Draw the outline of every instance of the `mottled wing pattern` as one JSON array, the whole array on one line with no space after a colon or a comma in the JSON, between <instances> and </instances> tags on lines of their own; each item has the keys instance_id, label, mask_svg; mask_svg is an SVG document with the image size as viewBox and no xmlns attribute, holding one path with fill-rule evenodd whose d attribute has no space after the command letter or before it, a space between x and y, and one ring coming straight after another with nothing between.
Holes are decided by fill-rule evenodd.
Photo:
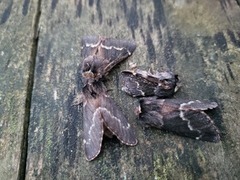
<instances>
[{"instance_id":1,"label":"mottled wing pattern","mask_svg":"<svg viewBox=\"0 0 240 180\"><path fill-rule=\"evenodd\" d=\"M121 74L120 80L122 88L122 91L126 92L128 94L133 97L151 96L155 95L154 94L154 91L157 85L157 83L149 81L148 81L144 78L143 77L126 70L127 71L122 71Z\"/></svg>"},{"instance_id":2,"label":"mottled wing pattern","mask_svg":"<svg viewBox=\"0 0 240 180\"><path fill-rule=\"evenodd\" d=\"M115 39L111 38L104 38L93 36L84 36L82 39L82 56L84 60L83 66L86 66L86 62L89 67L86 69L92 70L92 69L99 73L100 70L96 68L102 68L101 73L102 75L106 75L112 68L121 62L125 59L132 55L133 51L136 49L136 45L134 41L120 40ZM96 56L95 60L91 58L93 58L93 56ZM98 59L100 60L98 62L97 59Z\"/></svg>"},{"instance_id":3,"label":"mottled wing pattern","mask_svg":"<svg viewBox=\"0 0 240 180\"><path fill-rule=\"evenodd\" d=\"M136 45L134 41L120 40L115 39L111 38L105 38L107 39L103 39L99 49L98 55L105 58L105 59L109 60L109 63L105 70L107 72L108 72L115 66L130 56L131 56L135 49L136 49Z\"/></svg>"},{"instance_id":4,"label":"mottled wing pattern","mask_svg":"<svg viewBox=\"0 0 240 180\"><path fill-rule=\"evenodd\" d=\"M136 49L136 45L134 41L122 40L120 40L112 38L102 38L95 36L84 36L82 39L81 43L82 47L82 57L86 58L87 57L91 55L97 55L104 58L109 60L110 61L119 61L118 63L124 59L132 55L133 51Z\"/></svg>"},{"instance_id":5,"label":"mottled wing pattern","mask_svg":"<svg viewBox=\"0 0 240 180\"><path fill-rule=\"evenodd\" d=\"M108 59L111 61L115 61L116 59L120 59L122 60L132 55L133 51L136 49L136 45L134 41L126 40L121 40L110 38L105 38L107 39L103 39L100 47L101 47L99 54L107 59Z\"/></svg>"},{"instance_id":6,"label":"mottled wing pattern","mask_svg":"<svg viewBox=\"0 0 240 180\"><path fill-rule=\"evenodd\" d=\"M173 96L178 80L177 75L175 75L171 72L156 72L156 74L152 74L146 71L143 71L138 69L136 70L132 70L134 71L128 70L122 71L121 76L121 80L122 90L128 94L134 97L153 96L157 96L161 98L169 97Z\"/></svg>"},{"instance_id":7,"label":"mottled wing pattern","mask_svg":"<svg viewBox=\"0 0 240 180\"><path fill-rule=\"evenodd\" d=\"M183 129L180 129L179 134L184 133L184 135L189 137L205 141L214 142L218 142L220 141L220 137L218 128L214 125L214 123L210 117L204 112L202 111L189 110L187 111L180 111L180 115L182 120L186 121L187 125L187 128ZM178 133L177 130L176 133Z\"/></svg>"},{"instance_id":8,"label":"mottled wing pattern","mask_svg":"<svg viewBox=\"0 0 240 180\"><path fill-rule=\"evenodd\" d=\"M203 110L212 109L217 107L217 103L213 102L204 101L202 102L197 100L191 101L192 100L172 99L164 99L144 98L140 100L140 112L139 117L145 124L161 129L173 132L179 135L212 142L220 142L220 137L218 128L214 124L214 123L211 119Z\"/></svg>"},{"instance_id":9,"label":"mottled wing pattern","mask_svg":"<svg viewBox=\"0 0 240 180\"><path fill-rule=\"evenodd\" d=\"M111 98L106 95L102 95L104 96L101 96L101 113L103 120L104 124L119 140L123 143L127 145L132 145L132 146L137 144L137 140L133 129L130 124L129 124L127 119L124 115L120 109Z\"/></svg>"},{"instance_id":10,"label":"mottled wing pattern","mask_svg":"<svg viewBox=\"0 0 240 180\"><path fill-rule=\"evenodd\" d=\"M213 109L217 107L218 106L216 102L203 101L195 100L180 100L179 102L178 100L179 107L180 105L180 110L200 110L198 111L202 110L202 111L204 110ZM176 100L175 101L176 103Z\"/></svg>"}]
</instances>

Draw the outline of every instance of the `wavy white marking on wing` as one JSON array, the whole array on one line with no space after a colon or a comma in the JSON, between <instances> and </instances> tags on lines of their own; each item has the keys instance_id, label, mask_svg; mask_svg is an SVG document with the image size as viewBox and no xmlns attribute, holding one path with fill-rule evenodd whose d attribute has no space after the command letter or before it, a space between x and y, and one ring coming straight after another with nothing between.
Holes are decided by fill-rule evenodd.
<instances>
[{"instance_id":1,"label":"wavy white marking on wing","mask_svg":"<svg viewBox=\"0 0 240 180\"><path fill-rule=\"evenodd\" d=\"M86 43L85 45L86 47L90 47L94 48L100 45L101 41L99 41L95 44L91 43Z\"/></svg>"},{"instance_id":2,"label":"wavy white marking on wing","mask_svg":"<svg viewBox=\"0 0 240 180\"><path fill-rule=\"evenodd\" d=\"M120 47L110 46L106 46L102 44L101 45L102 48L110 50L113 49L120 51L124 49L126 49L129 55L131 55L131 52L127 49L123 47L122 48Z\"/></svg>"},{"instance_id":3,"label":"wavy white marking on wing","mask_svg":"<svg viewBox=\"0 0 240 180\"><path fill-rule=\"evenodd\" d=\"M187 121L188 127L192 132L194 129L191 125L190 123L191 123L189 119L188 121L188 119L184 117L184 112L182 111L180 111L180 116L183 121Z\"/></svg>"},{"instance_id":4,"label":"wavy white marking on wing","mask_svg":"<svg viewBox=\"0 0 240 180\"><path fill-rule=\"evenodd\" d=\"M100 109L98 110L106 113L109 115L115 120L119 123L119 127L124 129L128 129L127 130L131 128L131 126L128 122L127 125L128 126L124 126L119 118L118 118L113 115L112 114L110 111L105 108L101 107L97 108ZM127 145L131 145L130 146L136 145L137 141L133 143L129 143L123 140L119 135L120 134L117 134L115 130L111 128L106 124L105 125L118 139L123 143Z\"/></svg>"}]
</instances>

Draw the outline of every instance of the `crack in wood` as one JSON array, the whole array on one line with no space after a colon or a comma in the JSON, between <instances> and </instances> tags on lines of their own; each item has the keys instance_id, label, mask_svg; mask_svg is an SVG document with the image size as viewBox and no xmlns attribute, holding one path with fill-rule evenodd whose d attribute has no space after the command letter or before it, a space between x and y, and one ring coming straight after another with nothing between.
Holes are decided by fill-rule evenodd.
<instances>
[{"instance_id":1,"label":"crack in wood","mask_svg":"<svg viewBox=\"0 0 240 180\"><path fill-rule=\"evenodd\" d=\"M26 175L27 154L28 148L28 132L30 117L31 101L32 97L32 93L34 82L34 75L36 60L38 46L39 28L39 24L41 13L41 4L42 0L38 0L37 9L35 17L34 28L34 36L33 36L31 52L30 56L29 71L27 89L27 93L25 103L24 121L23 126L23 138L21 144L21 154L20 158L18 176L17 180L24 180Z\"/></svg>"}]
</instances>

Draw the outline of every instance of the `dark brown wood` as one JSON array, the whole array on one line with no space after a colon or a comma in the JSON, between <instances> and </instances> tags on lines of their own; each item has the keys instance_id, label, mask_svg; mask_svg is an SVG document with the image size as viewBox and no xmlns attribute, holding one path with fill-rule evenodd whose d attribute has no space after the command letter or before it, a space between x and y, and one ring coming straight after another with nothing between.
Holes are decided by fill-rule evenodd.
<instances>
[{"instance_id":1,"label":"dark brown wood","mask_svg":"<svg viewBox=\"0 0 240 180\"><path fill-rule=\"evenodd\" d=\"M173 1L149 0L91 1L78 0L72 1L42 1L39 27L40 31L31 112L31 116L29 129L27 169L26 179L167 179L232 179L240 177L239 125L240 113L239 85L240 31L240 8L237 1L231 0L210 0L187 1L181 0ZM129 118L129 122L136 128L139 144L133 148L120 144L117 139L104 139L102 150L98 158L91 162L86 161L82 145L82 107L71 106L77 91L81 90L78 67L82 60L80 53L80 42L83 35L98 35L117 38L130 39L134 38L138 46L132 57L117 67L110 73L107 87L112 90L111 94ZM219 102L219 108L210 114L223 134L222 141L216 144L193 140L188 138L181 137L154 129L143 129L134 115L134 104L137 100L128 96L120 90L118 79L121 70L128 69L128 62L134 62L141 68L146 70L151 67L156 70L164 70L169 69L178 74L182 86L176 97L196 99L209 99Z\"/></svg>"}]
</instances>

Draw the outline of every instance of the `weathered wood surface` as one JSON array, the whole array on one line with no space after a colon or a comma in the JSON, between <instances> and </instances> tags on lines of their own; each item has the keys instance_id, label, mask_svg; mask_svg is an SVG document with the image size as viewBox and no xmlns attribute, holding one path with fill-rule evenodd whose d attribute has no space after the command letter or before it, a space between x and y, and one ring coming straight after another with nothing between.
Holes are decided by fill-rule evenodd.
<instances>
[{"instance_id":1,"label":"weathered wood surface","mask_svg":"<svg viewBox=\"0 0 240 180\"><path fill-rule=\"evenodd\" d=\"M239 105L239 76L237 72L239 65L239 23L240 11L236 1L177 1L165 2L156 0L152 1L83 1L44 1L41 6L42 12L40 20L40 32L30 121L28 159L27 164L27 179L101 179L208 179L212 178L225 179L233 179L240 176L239 161ZM182 82L181 91L175 96L185 98L212 99L217 101L221 107L211 114L216 123L225 134L221 143L216 144L198 141L176 136L151 129L143 130L137 122L133 113L134 107L132 106L135 99L129 97L120 91L118 77L120 70L127 68L127 61L113 71L110 75L109 89L113 89L112 94L129 118L131 123L136 128L139 141L137 147L129 147L122 145L116 140L107 139L104 143L100 156L91 163L85 160L82 144L82 113L81 108L70 106L76 92L82 87L78 83L78 66L82 60L80 56L80 40L83 35L100 35L121 38L134 38L139 47L128 61L135 62L141 67L159 69L164 69L168 68L178 73Z\"/></svg>"},{"instance_id":2,"label":"weathered wood surface","mask_svg":"<svg viewBox=\"0 0 240 180\"><path fill-rule=\"evenodd\" d=\"M240 55L239 46L239 25L240 10L236 1L164 1L155 0L127 1L60 1L55 0L51 1L42 1L41 10L39 44L37 56L29 133L29 144L27 164L27 179L159 179L232 179L240 177L239 124L239 76L238 72ZM112 95L129 118L132 125L136 128L139 144L135 147L129 147L122 145L116 140L105 139L100 157L91 162L86 162L82 144L82 108L71 106L75 93L81 89L78 78L78 66L82 60L80 53L80 40L83 35L98 35L129 39L134 38L138 46L133 56L114 70L109 77L108 89L112 89ZM158 130L150 129L143 130L137 122L133 112L135 99L129 97L120 91L118 77L120 70L126 69L130 61L135 62L142 68L153 67L160 70L169 68L179 74L183 86L176 97L216 100L221 107L211 114L216 123L225 134L221 143L216 144L198 141L165 133Z\"/></svg>"},{"instance_id":3,"label":"weathered wood surface","mask_svg":"<svg viewBox=\"0 0 240 180\"><path fill-rule=\"evenodd\" d=\"M239 1L229 0L203 0L193 1L179 0L173 1L147 0L91 1L79 0L63 1L53 0L39 1L41 10L39 26L39 36L32 101L28 138L28 153L26 175L26 179L154 179L236 179L240 177L240 138L239 124L240 118L239 84L240 76L238 72L240 65L240 24L239 20L240 14ZM91 162L86 162L82 145L82 108L71 106L74 96L81 88L78 77L78 66L82 60L80 53L80 40L83 35L98 35L129 39L134 38L138 46L132 57L116 68L109 76L108 88L112 89L111 94L124 111L137 132L139 143L136 147L129 147L122 145L115 139L106 139L103 144L102 151L98 158ZM136 99L130 97L120 91L118 76L120 71L127 68L130 61L135 62L142 68L152 67L157 70L170 69L179 74L182 86L176 97L202 99L211 99L217 101L221 106L210 114L224 134L221 143L216 144L198 141L169 134L153 129L142 129L133 112ZM7 2L0 1L0 12L4 13L7 8L13 12L9 18L1 18L1 49L1 91L0 142L0 173L3 172L3 179L16 179L20 155L20 146L23 135L23 123L27 113L24 109L29 75L29 67L33 34L34 16L37 12L37 3L31 2L28 6L28 12L14 5L13 1ZM25 0L22 4L29 2Z\"/></svg>"},{"instance_id":4,"label":"weathered wood surface","mask_svg":"<svg viewBox=\"0 0 240 180\"><path fill-rule=\"evenodd\" d=\"M32 1L19 1L19 2L11 0L1 0L0 3L0 179L2 180L17 179L18 175L23 169L20 168L21 159L24 159L25 152L20 150L25 146L22 143L24 139L24 126L26 120L27 122L29 115L29 103L28 94L31 84L31 73L33 73L33 63L35 58L33 57L34 25L37 13L37 6L38 2L36 0Z\"/></svg>"}]
</instances>

